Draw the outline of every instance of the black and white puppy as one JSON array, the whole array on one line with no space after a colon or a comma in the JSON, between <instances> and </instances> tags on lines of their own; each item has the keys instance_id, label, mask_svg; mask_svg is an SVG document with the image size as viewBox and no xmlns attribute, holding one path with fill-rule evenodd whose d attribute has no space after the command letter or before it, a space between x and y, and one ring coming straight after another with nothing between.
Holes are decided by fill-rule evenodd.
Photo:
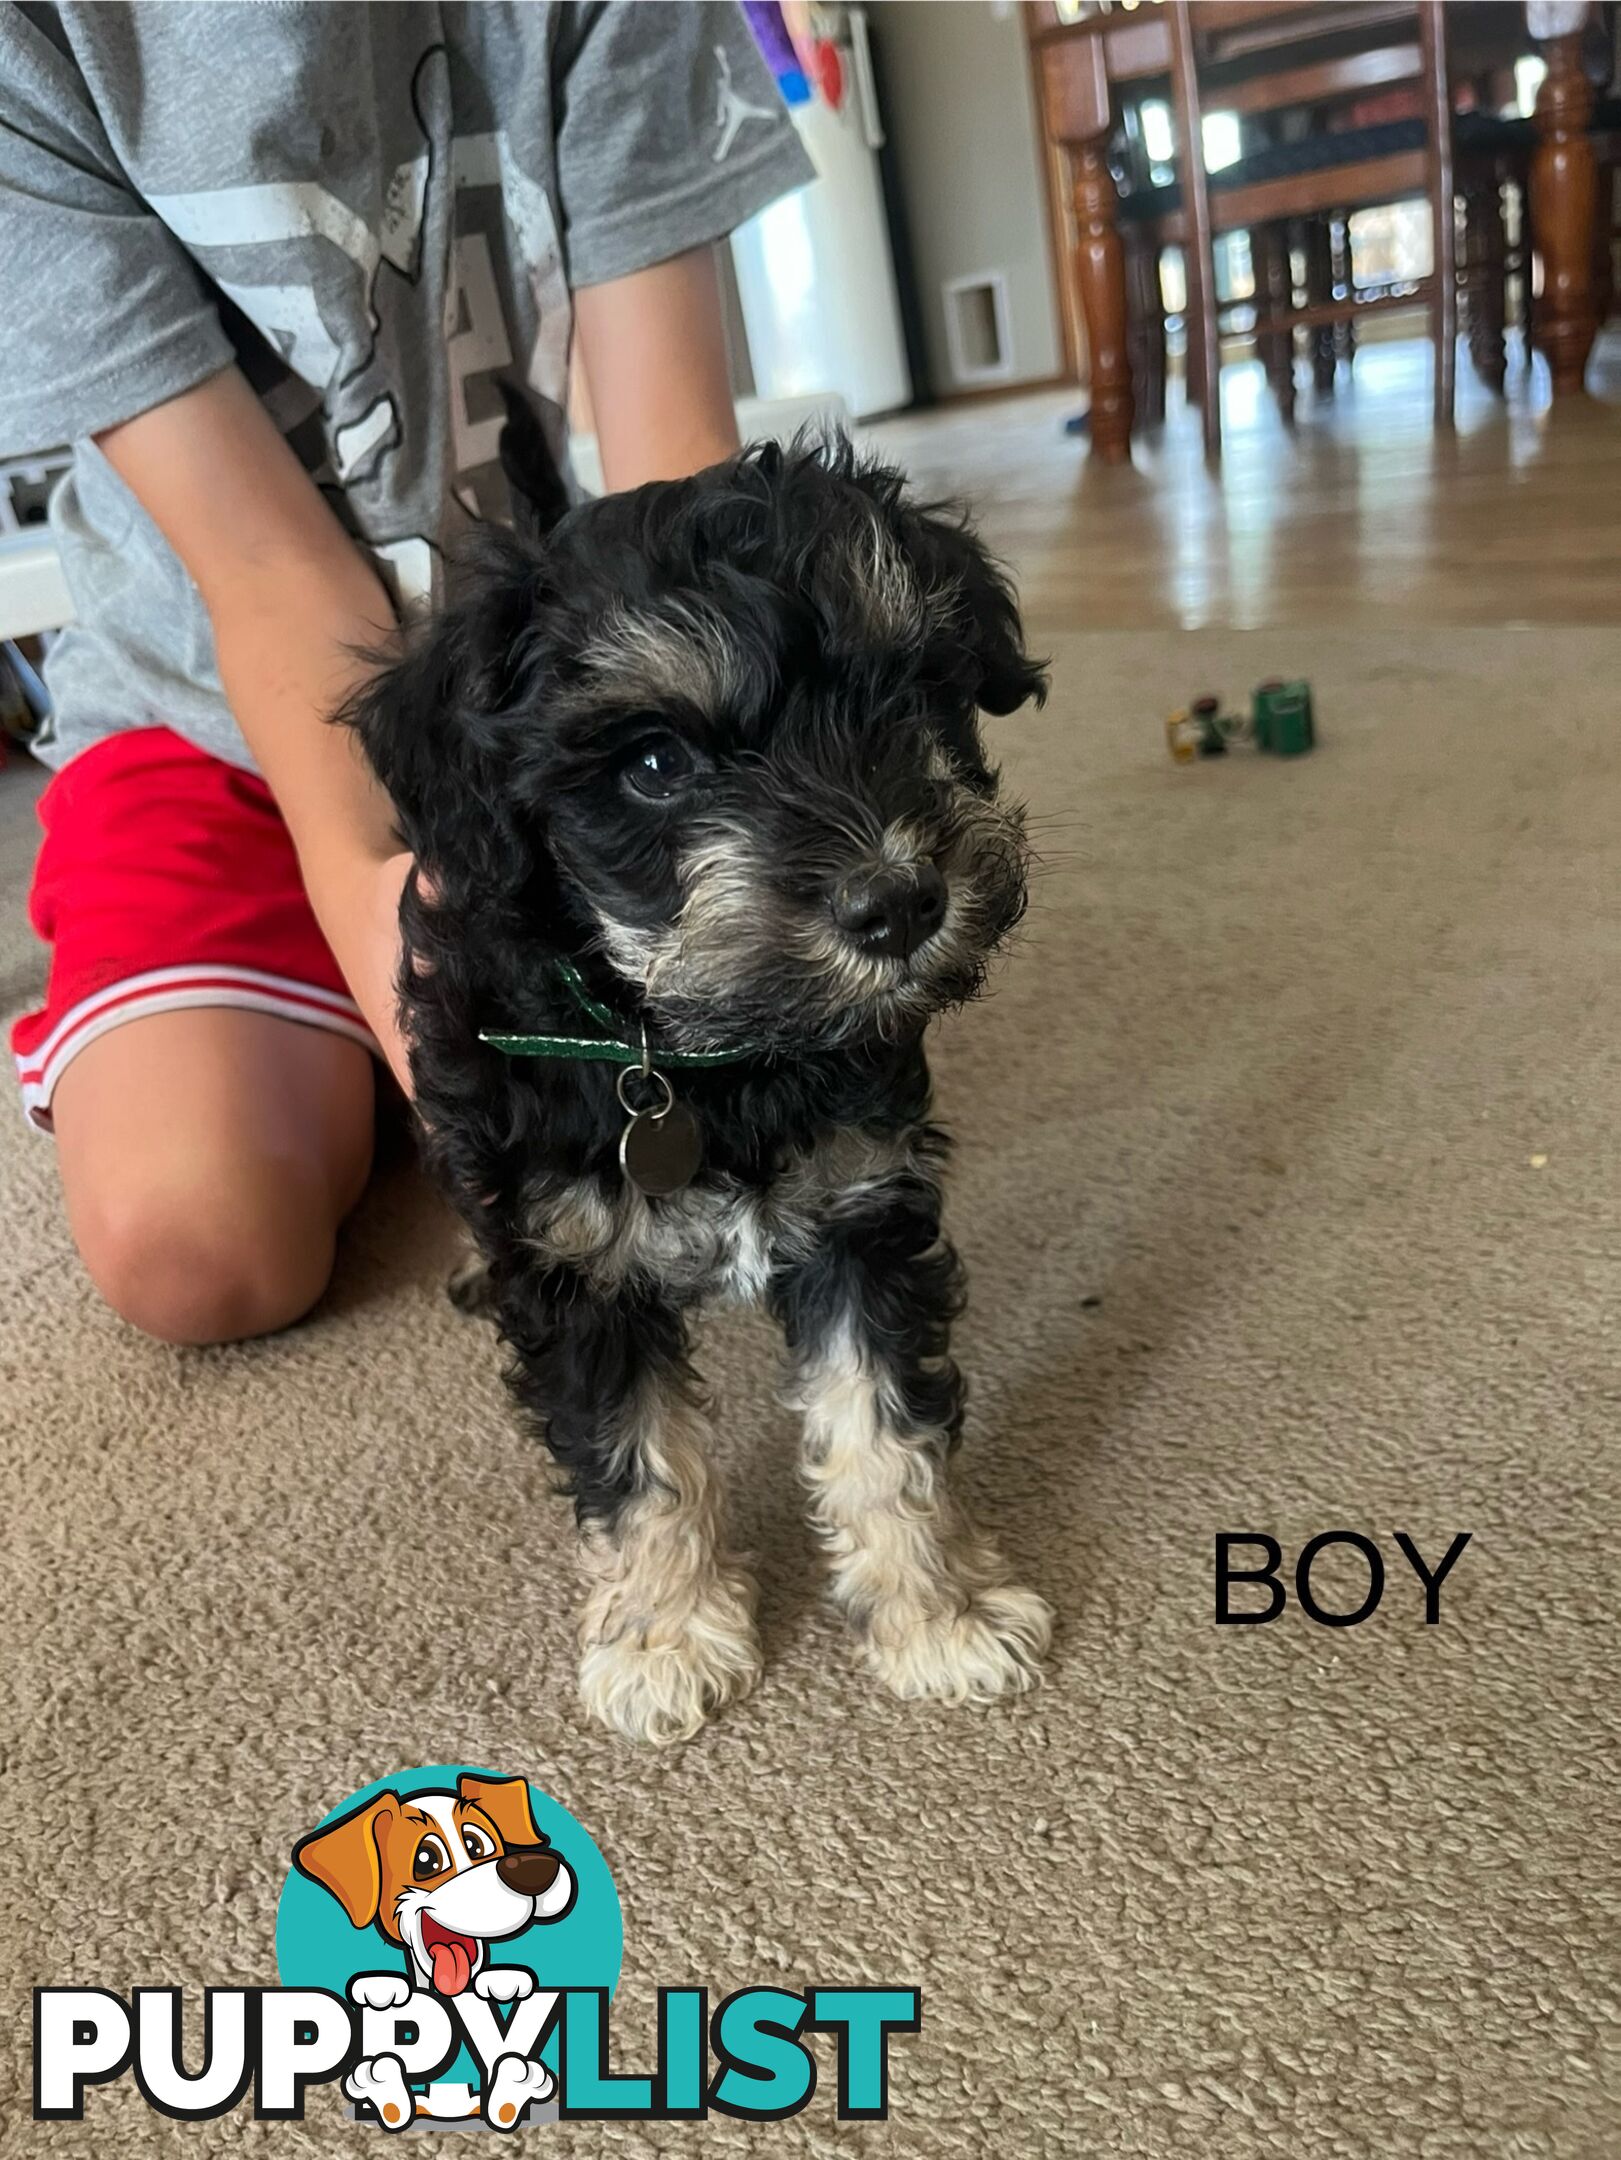
<instances>
[{"instance_id":1,"label":"black and white puppy","mask_svg":"<svg viewBox=\"0 0 1621 2160\"><path fill-rule=\"evenodd\" d=\"M417 862L404 898L404 1008L426 1148L480 1249L518 1403L572 1480L588 1566L580 1686L590 1712L628 1737L670 1743L752 1685L760 1667L750 1578L726 1547L703 1392L689 1358L689 1317L716 1295L765 1300L783 1327L805 1436L803 1467L836 1592L879 1678L901 1697L980 1702L1033 1683L1051 1616L964 1518L945 1478L965 1392L948 1346L963 1279L940 1225L945 1136L932 1120L923 1033L934 1015L973 996L1025 903L1024 823L986 762L976 714L1007 714L1044 691L1006 581L962 521L910 503L899 476L835 443L756 448L697 476L563 509L543 534L486 536L457 597L350 711ZM666 1083L701 1136L702 1162L678 1190L648 1193L621 1166L627 1110L662 1110ZM517 1056L480 1038L501 1032L582 1042L579 1055Z\"/></svg>"}]
</instances>

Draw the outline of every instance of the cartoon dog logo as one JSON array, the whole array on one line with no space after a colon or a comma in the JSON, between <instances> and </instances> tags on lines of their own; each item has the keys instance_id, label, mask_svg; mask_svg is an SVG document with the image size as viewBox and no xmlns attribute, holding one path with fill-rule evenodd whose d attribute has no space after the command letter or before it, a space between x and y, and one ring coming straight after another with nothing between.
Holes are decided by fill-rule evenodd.
<instances>
[{"instance_id":1,"label":"cartoon dog logo","mask_svg":"<svg viewBox=\"0 0 1621 2160\"><path fill-rule=\"evenodd\" d=\"M523 1966L491 1964L487 1946L566 1915L577 1896L575 1876L534 1822L527 1782L521 1778L491 1779L463 1773L454 1790L382 1794L299 1842L292 1857L297 1870L335 1896L354 1928L372 1927L405 1956L407 1972L360 1975L350 1985L350 1996L369 2010L400 2009L415 1991L451 2000L469 1993L481 2002L517 2004L535 1993L536 1977ZM398 2057L388 2055L361 2061L343 2082L351 2099L372 2105L386 2128L401 2129L420 2113L438 2113L408 2089ZM486 2092L483 2113L496 2128L515 2127L528 2101L548 2098L554 2084L543 2063L504 2054Z\"/></svg>"}]
</instances>

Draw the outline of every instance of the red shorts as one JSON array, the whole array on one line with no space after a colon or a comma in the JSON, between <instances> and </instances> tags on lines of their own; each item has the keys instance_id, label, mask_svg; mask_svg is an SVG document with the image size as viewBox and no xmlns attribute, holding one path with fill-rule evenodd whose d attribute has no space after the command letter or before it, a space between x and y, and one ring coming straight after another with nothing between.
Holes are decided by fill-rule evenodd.
<instances>
[{"instance_id":1,"label":"red shorts","mask_svg":"<svg viewBox=\"0 0 1621 2160\"><path fill-rule=\"evenodd\" d=\"M29 900L32 927L53 947L46 1005L16 1021L11 1032L27 1113L49 1131L51 1096L62 1072L83 1047L126 1021L161 1012L212 1006L239 1007L335 1031L371 1049L375 1045L306 900L291 838L263 781L187 743L164 727L115 734L72 759L47 786L38 808L45 835Z\"/></svg>"}]
</instances>

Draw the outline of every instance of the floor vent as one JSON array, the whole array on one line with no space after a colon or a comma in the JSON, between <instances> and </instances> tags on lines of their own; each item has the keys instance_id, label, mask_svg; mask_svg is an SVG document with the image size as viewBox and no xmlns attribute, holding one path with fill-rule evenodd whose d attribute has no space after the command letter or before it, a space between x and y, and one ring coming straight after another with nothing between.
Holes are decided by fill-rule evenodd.
<instances>
[{"instance_id":1,"label":"floor vent","mask_svg":"<svg viewBox=\"0 0 1621 2160\"><path fill-rule=\"evenodd\" d=\"M1013 372L1013 354L1006 279L1000 271L951 279L943 287L952 372L959 383L971 385L1006 380Z\"/></svg>"}]
</instances>

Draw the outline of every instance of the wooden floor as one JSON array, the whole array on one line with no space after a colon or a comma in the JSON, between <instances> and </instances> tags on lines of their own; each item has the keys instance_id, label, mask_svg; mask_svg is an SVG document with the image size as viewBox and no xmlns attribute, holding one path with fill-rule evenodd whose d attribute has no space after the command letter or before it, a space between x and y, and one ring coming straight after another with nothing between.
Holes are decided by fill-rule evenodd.
<instances>
[{"instance_id":1,"label":"wooden floor","mask_svg":"<svg viewBox=\"0 0 1621 2160\"><path fill-rule=\"evenodd\" d=\"M1552 408L1545 366L1512 348L1506 401L1485 392L1460 356L1458 426L1449 439L1431 428L1429 346L1418 340L1365 347L1331 399L1301 387L1295 429L1286 432L1256 362L1223 369L1225 456L1219 477L1204 467L1197 421L1175 388L1167 425L1141 437L1133 468L1102 468L1061 425L1085 401L1073 390L979 402L880 424L866 432L909 467L918 484L974 500L986 535L1017 569L1029 621L1056 627L1264 627L1288 623L1621 624L1621 326L1612 326L1589 375L1596 395Z\"/></svg>"}]
</instances>

